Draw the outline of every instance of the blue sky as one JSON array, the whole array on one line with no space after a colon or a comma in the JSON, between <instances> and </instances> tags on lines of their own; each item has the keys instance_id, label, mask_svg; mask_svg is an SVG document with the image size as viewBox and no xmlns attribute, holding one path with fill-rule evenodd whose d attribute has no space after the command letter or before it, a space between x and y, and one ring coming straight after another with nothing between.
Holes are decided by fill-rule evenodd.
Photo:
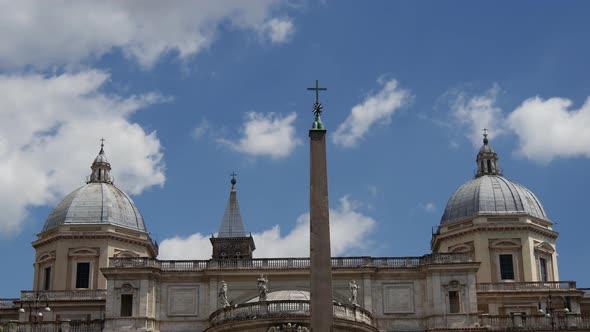
<instances>
[{"instance_id":1,"label":"blue sky","mask_svg":"<svg viewBox=\"0 0 590 332\"><path fill-rule=\"evenodd\" d=\"M161 243L163 256L189 259L210 257L209 235L218 230L229 193L230 172L238 172L238 196L244 221L257 240L256 256L305 255L306 214L308 210L308 162L307 132L312 122L313 93L305 90L318 80L329 90L319 96L324 106L323 121L328 130L328 166L334 252L339 255L410 256L428 254L432 228L438 224L449 196L474 175L475 156L481 143L481 127L490 128L490 142L499 154L504 175L530 189L539 197L560 236L557 243L560 277L590 288L590 267L584 264L590 245L586 239L590 231L586 210L590 148L590 90L587 3L581 1L559 2L527 1L514 2L430 1L397 2L307 1L276 2L272 1L177 2L173 8L153 2L76 2L62 8L45 2L4 3L0 14L0 144L0 248L4 265L11 273L2 273L1 297L17 296L19 290L32 288L33 241L49 212L65 195L83 184L103 135L117 185L130 192L145 219L152 237Z\"/></svg>"}]
</instances>

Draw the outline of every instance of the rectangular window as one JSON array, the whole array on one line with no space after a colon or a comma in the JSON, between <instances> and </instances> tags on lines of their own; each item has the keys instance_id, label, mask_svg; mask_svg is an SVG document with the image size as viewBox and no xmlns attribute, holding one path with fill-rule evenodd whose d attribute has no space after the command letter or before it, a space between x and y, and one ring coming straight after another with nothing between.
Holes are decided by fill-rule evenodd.
<instances>
[{"instance_id":1,"label":"rectangular window","mask_svg":"<svg viewBox=\"0 0 590 332\"><path fill-rule=\"evenodd\" d=\"M500 269L501 279L504 280L514 280L514 273L513 256L510 254L501 254L500 256L499 254L500 265Z\"/></svg>"},{"instance_id":2,"label":"rectangular window","mask_svg":"<svg viewBox=\"0 0 590 332\"><path fill-rule=\"evenodd\" d=\"M540 272L541 281L545 281L544 282L548 281L548 274L547 267L547 263L545 258L539 258L539 262Z\"/></svg>"},{"instance_id":3,"label":"rectangular window","mask_svg":"<svg viewBox=\"0 0 590 332\"><path fill-rule=\"evenodd\" d=\"M51 284L51 267L46 267L44 270L44 290L50 290Z\"/></svg>"},{"instance_id":4,"label":"rectangular window","mask_svg":"<svg viewBox=\"0 0 590 332\"><path fill-rule=\"evenodd\" d=\"M459 313L460 311L460 302L459 291L449 291L449 312L452 313Z\"/></svg>"},{"instance_id":5,"label":"rectangular window","mask_svg":"<svg viewBox=\"0 0 590 332\"><path fill-rule=\"evenodd\" d=\"M131 294L122 294L121 297L121 311L120 316L123 317L128 317L132 316L133 299L133 295Z\"/></svg>"},{"instance_id":6,"label":"rectangular window","mask_svg":"<svg viewBox=\"0 0 590 332\"><path fill-rule=\"evenodd\" d=\"M77 263L76 276L76 288L89 288L90 270L90 263L86 262L84 263Z\"/></svg>"}]
</instances>

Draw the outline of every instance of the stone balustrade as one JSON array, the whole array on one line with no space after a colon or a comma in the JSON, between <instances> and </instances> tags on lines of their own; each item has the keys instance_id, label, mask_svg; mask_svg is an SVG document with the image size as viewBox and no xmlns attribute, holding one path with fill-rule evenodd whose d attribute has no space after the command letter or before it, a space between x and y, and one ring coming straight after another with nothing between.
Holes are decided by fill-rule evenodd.
<instances>
[{"instance_id":1,"label":"stone balustrade","mask_svg":"<svg viewBox=\"0 0 590 332\"><path fill-rule=\"evenodd\" d=\"M0 309L5 308L11 308L15 306L14 302L19 300L15 298L0 298Z\"/></svg>"},{"instance_id":2,"label":"stone balustrade","mask_svg":"<svg viewBox=\"0 0 590 332\"><path fill-rule=\"evenodd\" d=\"M256 318L287 317L309 317L310 311L309 301L305 300L282 300L278 301L255 302L239 304L224 308L218 309L209 316L209 320L212 326L216 326L228 322L247 320L251 320ZM361 323L371 326L373 325L373 319L370 312L358 306L345 304L333 303L333 310L334 318Z\"/></svg>"},{"instance_id":3,"label":"stone balustrade","mask_svg":"<svg viewBox=\"0 0 590 332\"><path fill-rule=\"evenodd\" d=\"M577 314L564 312L553 317L544 315L531 315L515 314L507 316L491 315L484 314L480 316L480 326L485 328L489 331L502 331L525 330L533 331L574 330L582 330L587 331L590 327L590 317Z\"/></svg>"},{"instance_id":4,"label":"stone balustrade","mask_svg":"<svg viewBox=\"0 0 590 332\"><path fill-rule=\"evenodd\" d=\"M33 301L40 296L47 296L49 301L62 300L106 300L107 289L83 289L81 290L50 291L30 291L32 290L21 291L21 301Z\"/></svg>"},{"instance_id":5,"label":"stone balustrade","mask_svg":"<svg viewBox=\"0 0 590 332\"><path fill-rule=\"evenodd\" d=\"M514 282L492 283L477 283L477 292L487 292L510 291L525 291L538 290L542 291L551 290L576 290L576 281L557 281L543 282L539 281L537 282Z\"/></svg>"},{"instance_id":6,"label":"stone balustrade","mask_svg":"<svg viewBox=\"0 0 590 332\"><path fill-rule=\"evenodd\" d=\"M310 265L310 258L276 258L242 259L204 260L159 260L148 258L129 258L109 258L109 268L153 268L165 271L198 271L220 269L308 269ZM438 253L415 257L336 257L332 258L332 268L351 268L368 267L391 268L416 268L424 265L437 264L464 263L472 261L469 255L446 253Z\"/></svg>"},{"instance_id":7,"label":"stone balustrade","mask_svg":"<svg viewBox=\"0 0 590 332\"><path fill-rule=\"evenodd\" d=\"M4 322L0 323L0 331L5 332L79 332L101 332L103 328L103 321L73 321L65 320L63 321L41 322L16 322L18 321Z\"/></svg>"}]
</instances>

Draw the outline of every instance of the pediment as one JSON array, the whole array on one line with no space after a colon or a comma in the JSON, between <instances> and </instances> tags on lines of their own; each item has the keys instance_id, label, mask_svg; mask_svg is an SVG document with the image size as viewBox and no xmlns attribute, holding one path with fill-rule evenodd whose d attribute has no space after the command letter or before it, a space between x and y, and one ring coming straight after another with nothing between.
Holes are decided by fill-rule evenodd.
<instances>
[{"instance_id":1,"label":"pediment","mask_svg":"<svg viewBox=\"0 0 590 332\"><path fill-rule=\"evenodd\" d=\"M70 248L69 251L69 256L99 256L99 249L97 248L90 248L85 247L81 248Z\"/></svg>"}]
</instances>

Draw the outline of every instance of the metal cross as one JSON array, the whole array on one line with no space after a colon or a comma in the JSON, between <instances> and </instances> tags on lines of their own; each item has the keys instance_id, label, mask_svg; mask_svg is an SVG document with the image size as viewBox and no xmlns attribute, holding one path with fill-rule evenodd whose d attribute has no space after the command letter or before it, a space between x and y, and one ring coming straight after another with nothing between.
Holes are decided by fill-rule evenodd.
<instances>
[{"instance_id":1,"label":"metal cross","mask_svg":"<svg viewBox=\"0 0 590 332\"><path fill-rule=\"evenodd\" d=\"M316 95L316 103L319 103L319 91L324 91L328 89L326 88L321 88L320 89L318 80L316 80L316 84L315 88L307 88L307 90L311 90L315 91Z\"/></svg>"},{"instance_id":2,"label":"metal cross","mask_svg":"<svg viewBox=\"0 0 590 332\"><path fill-rule=\"evenodd\" d=\"M230 175L232 176L232 179L235 179L235 176L238 174L234 172L236 171L232 172Z\"/></svg>"},{"instance_id":3,"label":"metal cross","mask_svg":"<svg viewBox=\"0 0 590 332\"><path fill-rule=\"evenodd\" d=\"M484 127L482 130L483 132L484 137L487 137L488 133L487 134L488 130L488 129Z\"/></svg>"},{"instance_id":4,"label":"metal cross","mask_svg":"<svg viewBox=\"0 0 590 332\"><path fill-rule=\"evenodd\" d=\"M101 143L101 147L105 146L104 145L104 141L107 141L103 138L100 139Z\"/></svg>"}]
</instances>

